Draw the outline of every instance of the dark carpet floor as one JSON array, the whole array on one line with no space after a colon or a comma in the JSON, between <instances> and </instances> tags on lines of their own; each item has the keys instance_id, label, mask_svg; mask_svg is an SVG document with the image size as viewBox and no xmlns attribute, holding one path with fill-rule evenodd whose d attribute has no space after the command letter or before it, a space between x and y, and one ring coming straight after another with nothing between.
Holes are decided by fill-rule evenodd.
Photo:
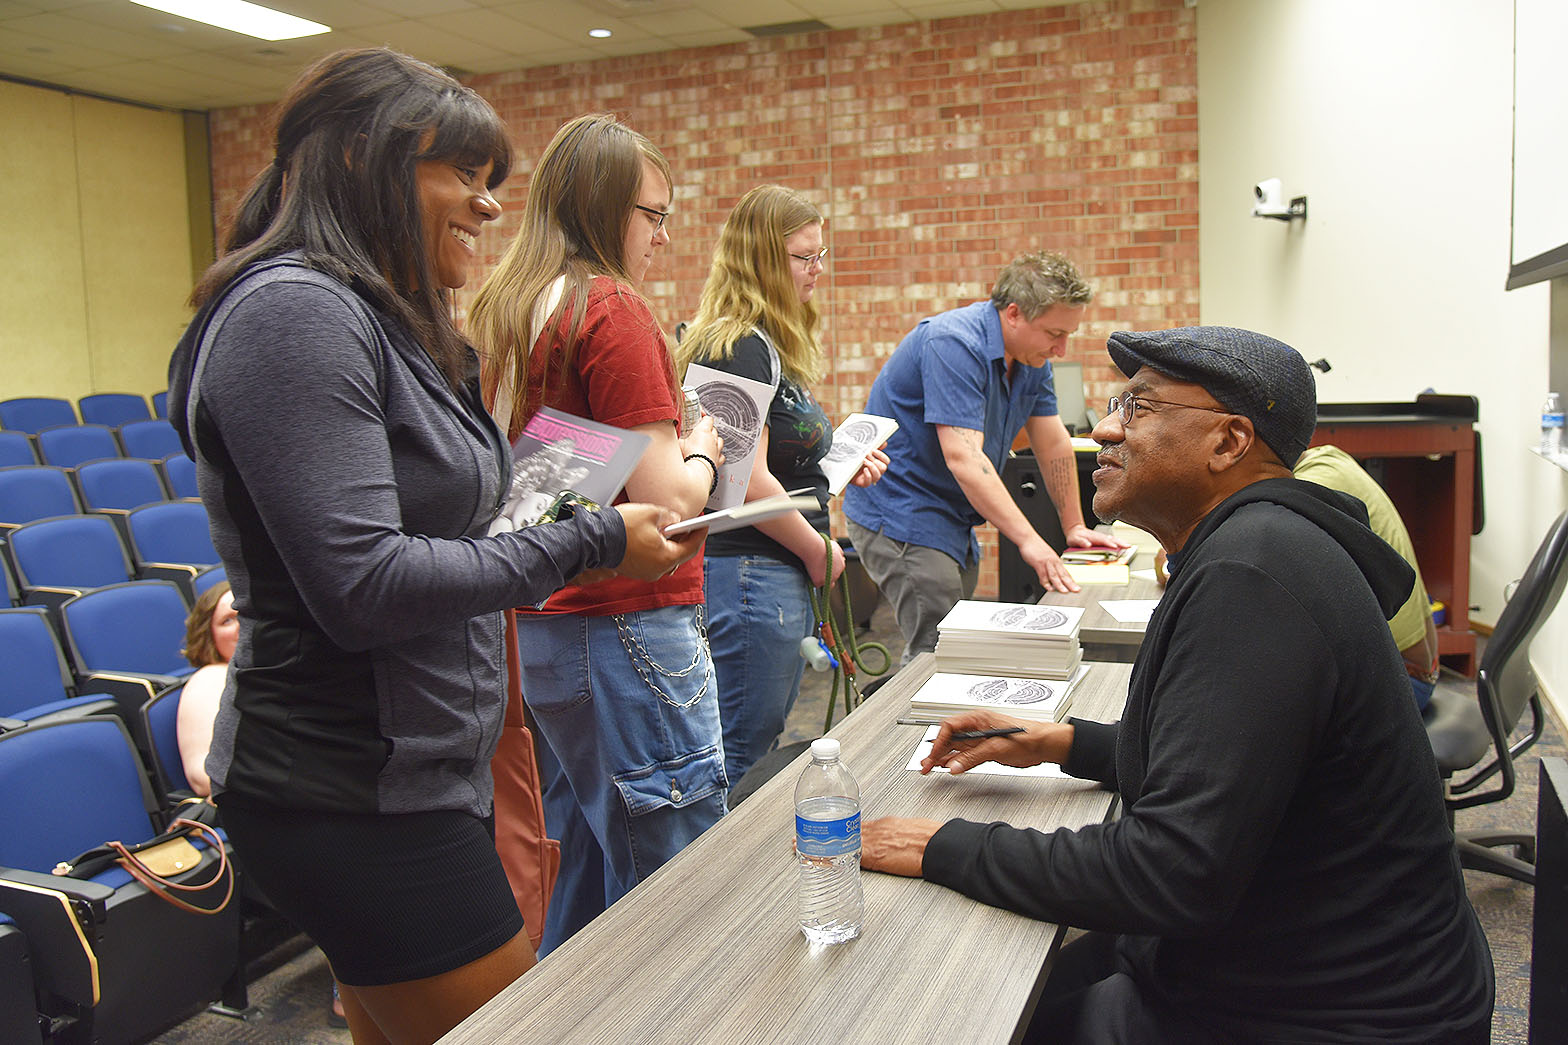
<instances>
[{"instance_id":1,"label":"dark carpet floor","mask_svg":"<svg viewBox=\"0 0 1568 1045\"><path fill-rule=\"evenodd\" d=\"M213 1042L253 1043L257 1045L338 1045L352 1040L348 1032L326 1026L331 984L327 963L319 951L300 939L269 956L274 968L251 986L251 1000L256 1013L245 1022L202 1012L153 1040L158 1045L191 1045ZM1466 871L1469 894L1487 934L1493 953L1497 984L1493 1037L1494 1045L1527 1045L1533 889L1499 876ZM1561 724L1549 721L1543 739L1522 759L1518 792L1505 802L1460 812L1459 829L1489 828L1533 831L1540 755L1567 756ZM829 696L828 676L808 672L782 741L806 740L822 734ZM903 647L887 604L878 607L861 641L877 640L887 644L895 668ZM1438 685L1473 692L1473 683L1447 675ZM843 705L840 693L833 721L842 717Z\"/></svg>"}]
</instances>

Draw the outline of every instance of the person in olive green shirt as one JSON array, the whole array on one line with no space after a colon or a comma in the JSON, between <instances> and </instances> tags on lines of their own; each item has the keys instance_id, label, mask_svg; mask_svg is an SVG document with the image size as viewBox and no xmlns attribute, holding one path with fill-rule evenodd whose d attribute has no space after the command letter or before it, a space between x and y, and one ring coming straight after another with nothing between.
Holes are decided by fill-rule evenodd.
<instances>
[{"instance_id":1,"label":"person in olive green shirt","mask_svg":"<svg viewBox=\"0 0 1568 1045\"><path fill-rule=\"evenodd\" d=\"M1411 595L1389 622L1391 633L1402 654L1418 708L1425 708L1438 676L1437 640L1430 602L1408 532L1391 500L1376 482L1349 454L1332 445L1310 447L1304 451L1293 468L1294 478L1313 482L1357 497L1366 505L1372 530L1395 550L1417 573Z\"/></svg>"}]
</instances>

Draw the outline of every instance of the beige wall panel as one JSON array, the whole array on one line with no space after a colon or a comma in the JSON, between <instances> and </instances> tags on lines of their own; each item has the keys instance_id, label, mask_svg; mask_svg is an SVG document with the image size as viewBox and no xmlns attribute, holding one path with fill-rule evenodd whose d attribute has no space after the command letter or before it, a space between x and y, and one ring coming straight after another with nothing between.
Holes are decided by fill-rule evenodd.
<instances>
[{"instance_id":1,"label":"beige wall panel","mask_svg":"<svg viewBox=\"0 0 1568 1045\"><path fill-rule=\"evenodd\" d=\"M1334 369L1317 379L1321 401L1409 400L1425 388L1478 396L1484 446L1485 530L1473 540L1470 596L1479 622L1494 623L1502 609L1504 587L1521 573L1552 520L1568 506L1568 474L1528 452L1538 438L1539 405L1548 386L1549 294L1545 284L1505 292L1509 255L1513 5L1485 0L1272 0L1204 0L1199 8L1201 321L1249 327L1280 337L1313 359L1326 355ZM1534 643L1532 661L1560 712L1568 712L1568 611L1559 609ZM1253 182L1281 177L1286 196L1308 195L1309 218L1292 224L1250 217Z\"/></svg>"},{"instance_id":2,"label":"beige wall panel","mask_svg":"<svg viewBox=\"0 0 1568 1045\"><path fill-rule=\"evenodd\" d=\"M191 314L185 303L193 283L185 158L185 134L182 114L149 110L88 98L72 98L76 124L87 307L93 391L126 391L147 394L165 388L168 358Z\"/></svg>"},{"instance_id":3,"label":"beige wall panel","mask_svg":"<svg viewBox=\"0 0 1568 1045\"><path fill-rule=\"evenodd\" d=\"M63 395L71 399L88 390L91 378L84 290L82 247L70 98L62 93L6 82L0 84L0 222L0 335L0 398L28 395Z\"/></svg>"}]
</instances>

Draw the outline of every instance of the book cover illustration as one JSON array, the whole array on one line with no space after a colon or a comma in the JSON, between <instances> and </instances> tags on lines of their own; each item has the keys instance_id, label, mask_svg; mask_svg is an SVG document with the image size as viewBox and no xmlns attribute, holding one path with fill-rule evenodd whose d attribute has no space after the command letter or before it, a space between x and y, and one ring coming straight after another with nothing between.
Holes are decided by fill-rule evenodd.
<instances>
[{"instance_id":1,"label":"book cover illustration","mask_svg":"<svg viewBox=\"0 0 1568 1045\"><path fill-rule=\"evenodd\" d=\"M693 363L687 367L684 386L696 393L705 412L712 416L718 433L723 441L724 462L718 469L718 484L704 507L711 511L734 507L744 500L767 411L775 391L771 385Z\"/></svg>"},{"instance_id":2,"label":"book cover illustration","mask_svg":"<svg viewBox=\"0 0 1568 1045\"><path fill-rule=\"evenodd\" d=\"M536 523L561 494L569 492L600 505L609 505L622 488L651 440L647 435L628 431L543 407L529 421L513 445L512 483L501 511L489 528L490 535L517 530Z\"/></svg>"},{"instance_id":3,"label":"book cover illustration","mask_svg":"<svg viewBox=\"0 0 1568 1045\"><path fill-rule=\"evenodd\" d=\"M1071 707L1071 691L1076 682L1084 676L1086 669L1079 667L1071 679L1057 680L941 672L934 673L911 698L909 719L919 722L933 722L969 710L988 709L1035 721L1056 721Z\"/></svg>"},{"instance_id":4,"label":"book cover illustration","mask_svg":"<svg viewBox=\"0 0 1568 1045\"><path fill-rule=\"evenodd\" d=\"M1014 603L999 603L966 600L958 602L938 626L939 635L959 632L1004 633L1033 636L1074 636L1084 611L1077 607L1064 607Z\"/></svg>"},{"instance_id":5,"label":"book cover illustration","mask_svg":"<svg viewBox=\"0 0 1568 1045\"><path fill-rule=\"evenodd\" d=\"M821 467L827 478L829 496L835 496L842 492L859 470L867 455L882 445L898 428L897 422L892 419L870 414L857 413L849 416L835 430L831 447L821 462Z\"/></svg>"}]
</instances>

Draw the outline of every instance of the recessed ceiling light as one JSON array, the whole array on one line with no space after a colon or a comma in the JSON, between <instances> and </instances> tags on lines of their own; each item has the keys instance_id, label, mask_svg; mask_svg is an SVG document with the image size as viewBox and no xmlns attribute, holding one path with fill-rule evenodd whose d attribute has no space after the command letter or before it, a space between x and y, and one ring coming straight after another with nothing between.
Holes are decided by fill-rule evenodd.
<instances>
[{"instance_id":1,"label":"recessed ceiling light","mask_svg":"<svg viewBox=\"0 0 1568 1045\"><path fill-rule=\"evenodd\" d=\"M613 35L611 30L604 28L593 28L587 31L590 37L602 39L611 37Z\"/></svg>"},{"instance_id":2,"label":"recessed ceiling light","mask_svg":"<svg viewBox=\"0 0 1568 1045\"><path fill-rule=\"evenodd\" d=\"M290 39L330 32L331 27L241 0L130 0L136 4L260 39L271 40Z\"/></svg>"}]
</instances>

